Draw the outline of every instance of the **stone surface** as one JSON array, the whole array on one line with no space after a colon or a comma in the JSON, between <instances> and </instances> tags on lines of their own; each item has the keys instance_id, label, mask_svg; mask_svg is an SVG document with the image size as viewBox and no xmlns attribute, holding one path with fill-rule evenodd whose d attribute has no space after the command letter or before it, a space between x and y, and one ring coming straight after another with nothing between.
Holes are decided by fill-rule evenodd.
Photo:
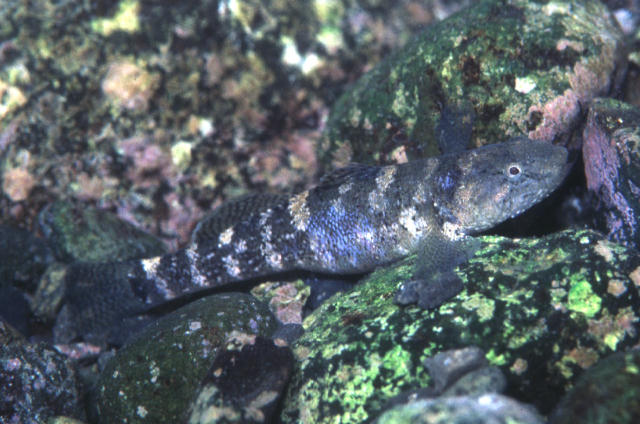
<instances>
[{"instance_id":1,"label":"stone surface","mask_svg":"<svg viewBox=\"0 0 640 424\"><path fill-rule=\"evenodd\" d=\"M630 424L640 422L640 352L637 348L626 352L619 352L601 360L585 372L559 403L550 418L550 424L570 424L574 423L589 424Z\"/></svg>"},{"instance_id":2,"label":"stone surface","mask_svg":"<svg viewBox=\"0 0 640 424\"><path fill-rule=\"evenodd\" d=\"M274 413L290 376L293 365L293 355L287 346L276 346L272 340L257 337L243 340L236 340L235 346L229 346L219 351L211 368L203 380L203 385L193 406L189 419L189 424L238 423L273 423Z\"/></svg>"},{"instance_id":3,"label":"stone surface","mask_svg":"<svg viewBox=\"0 0 640 424\"><path fill-rule=\"evenodd\" d=\"M505 394L536 406L544 414L553 407L568 385L602 356L633 346L638 342L640 303L637 287L640 281L640 255L637 251L609 242L600 233L584 230L569 230L537 239L513 239L484 237L484 246L474 258L459 267L457 273L466 285L463 292L435 310L423 311L416 308L399 308L391 301L397 285L410 276L411 261L378 271L343 296L335 297L311 314L303 323L306 332L293 346L298 361L284 405L284 422L330 422L338 419L350 422L359 422L376 416L387 401L399 393L433 385L433 380L421 363L423 359L440 351L460 346L475 345L484 350L489 363L500 368L507 378L509 389Z\"/></svg>"},{"instance_id":4,"label":"stone surface","mask_svg":"<svg viewBox=\"0 0 640 424\"><path fill-rule=\"evenodd\" d=\"M183 422L188 418L189 405L195 400L201 383L220 349L224 347L229 338L252 338L258 335L269 337L276 327L276 321L266 306L247 294L233 293L211 296L198 300L152 323L121 349L107 364L101 374L97 389L97 415L101 423L123 422L136 423Z\"/></svg>"},{"instance_id":5,"label":"stone surface","mask_svg":"<svg viewBox=\"0 0 640 424\"><path fill-rule=\"evenodd\" d=\"M255 1L188 0L175 4L127 0L101 2L36 0L27 5L19 0L4 0L0 13L0 150L3 154L0 218L18 220L30 229L44 205L59 199L74 199L115 212L121 217L159 236L174 249L187 242L194 224L208 211L225 199L254 190L286 190L303 188L316 173L315 147L330 106L345 87L391 51L405 43L417 29L449 15L469 0L446 1L380 0L298 2L285 0Z\"/></svg>"},{"instance_id":6,"label":"stone surface","mask_svg":"<svg viewBox=\"0 0 640 424\"><path fill-rule=\"evenodd\" d=\"M599 201L597 215L603 223L611 239L630 245L638 249L640 245L640 230L639 226L640 205L640 110L636 107L611 99L599 99L590 106L584 133L583 157L588 188L595 193Z\"/></svg>"},{"instance_id":7,"label":"stone surface","mask_svg":"<svg viewBox=\"0 0 640 424\"><path fill-rule=\"evenodd\" d=\"M47 238L58 260L65 262L105 262L157 256L166 253L166 248L158 239L110 213L94 208L68 202L58 201L44 208L40 216L40 228Z\"/></svg>"},{"instance_id":8,"label":"stone surface","mask_svg":"<svg viewBox=\"0 0 640 424\"><path fill-rule=\"evenodd\" d=\"M7 344L0 345L0 422L34 424L45 422L50 418L57 415L66 415L77 418L83 418L84 414L77 388L77 383L75 373L67 362L67 358L50 347L44 344L35 344L31 345L15 340Z\"/></svg>"},{"instance_id":9,"label":"stone surface","mask_svg":"<svg viewBox=\"0 0 640 424\"><path fill-rule=\"evenodd\" d=\"M466 121L476 117L473 128L473 145L478 146L524 134L533 139L567 141L581 117L581 106L596 96L605 94L619 85L624 69L623 36L607 9L597 0L542 3L527 1L487 1L478 2L456 15L429 28L365 75L335 103L332 109L319 157L324 165L350 162L390 162L438 154L437 136L447 108L463 117L471 112Z\"/></svg>"},{"instance_id":10,"label":"stone surface","mask_svg":"<svg viewBox=\"0 0 640 424\"><path fill-rule=\"evenodd\" d=\"M545 423L544 419L534 410L526 405L500 395L493 394L476 397L448 397L440 399L417 401L384 413L380 418L375 421L376 424L399 424L404 423L427 424L541 424Z\"/></svg>"},{"instance_id":11,"label":"stone surface","mask_svg":"<svg viewBox=\"0 0 640 424\"><path fill-rule=\"evenodd\" d=\"M0 225L0 286L13 285L24 288L28 291L32 291L36 286L37 280L47 267L53 260L53 255L48 245L43 239L33 236L30 232L23 229L7 225Z\"/></svg>"}]
</instances>

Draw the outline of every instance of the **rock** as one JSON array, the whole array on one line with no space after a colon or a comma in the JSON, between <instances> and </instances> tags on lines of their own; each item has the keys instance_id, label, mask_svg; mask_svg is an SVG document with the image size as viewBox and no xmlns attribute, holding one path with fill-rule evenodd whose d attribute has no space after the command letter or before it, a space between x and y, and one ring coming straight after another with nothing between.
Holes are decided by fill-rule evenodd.
<instances>
[{"instance_id":1,"label":"rock","mask_svg":"<svg viewBox=\"0 0 640 424\"><path fill-rule=\"evenodd\" d=\"M42 423L57 415L66 415L81 419L85 416L76 387L77 383L75 373L68 363L66 357L43 343L32 345L21 342L14 342L0 345L0 421L10 423L18 422L28 424Z\"/></svg>"},{"instance_id":2,"label":"rock","mask_svg":"<svg viewBox=\"0 0 640 424\"><path fill-rule=\"evenodd\" d=\"M151 235L120 219L115 215L105 211L84 205L70 203L61 201L57 201L43 210L40 215L40 225L41 229L48 239L58 259L64 262L107 262L157 256L168 252L161 241Z\"/></svg>"},{"instance_id":3,"label":"rock","mask_svg":"<svg viewBox=\"0 0 640 424\"><path fill-rule=\"evenodd\" d=\"M411 275L413 260L378 270L346 294L331 299L304 320L305 334L292 345L298 362L284 402L283 421L323 423L341 419L360 423L376 416L388 400L402 392L433 386L433 379L421 363L423 357L460 346L474 345L487 352L486 359L505 374L509 389L505 395L534 405L543 413L550 411L569 384L601 357L638 343L640 303L637 287L640 273L640 255L637 251L609 242L599 233L587 230L568 230L538 239L512 239L490 236L483 237L483 248L466 264L461 265L456 272L466 285L463 292L435 310L425 311L413 307L399 308L391 301L397 286Z\"/></svg>"},{"instance_id":4,"label":"rock","mask_svg":"<svg viewBox=\"0 0 640 424\"><path fill-rule=\"evenodd\" d=\"M608 10L597 0L580 1L576 0L548 3L484 0L429 28L363 76L333 105L318 158L326 168L351 162L388 162L409 160L438 153L438 132L449 119L444 112L470 120L476 117L473 127L473 145L478 146L521 135L538 140L568 140L581 117L581 105L619 85L625 68L623 36ZM460 140L449 140L455 145Z\"/></svg>"},{"instance_id":5,"label":"rock","mask_svg":"<svg viewBox=\"0 0 640 424\"><path fill-rule=\"evenodd\" d=\"M598 216L605 226L609 238L636 248L640 248L640 171L640 109L612 99L598 99L590 106L587 122L583 136L584 141L583 156L588 189L595 193L599 200Z\"/></svg>"},{"instance_id":6,"label":"rock","mask_svg":"<svg viewBox=\"0 0 640 424\"><path fill-rule=\"evenodd\" d=\"M65 278L66 269L68 265L56 262L48 267L41 278L36 292L31 301L31 308L35 316L42 321L52 321L58 312L64 296L66 287Z\"/></svg>"},{"instance_id":7,"label":"rock","mask_svg":"<svg viewBox=\"0 0 640 424\"><path fill-rule=\"evenodd\" d=\"M0 321L0 345L3 346L9 345L10 343L17 342L24 342L24 336L9 324L1 320Z\"/></svg>"},{"instance_id":8,"label":"rock","mask_svg":"<svg viewBox=\"0 0 640 424\"><path fill-rule=\"evenodd\" d=\"M406 423L425 424L545 424L544 420L533 408L503 396L495 394L488 394L476 397L447 397L439 399L417 401L388 411L375 421L376 424L402 424Z\"/></svg>"},{"instance_id":9,"label":"rock","mask_svg":"<svg viewBox=\"0 0 640 424\"><path fill-rule=\"evenodd\" d=\"M461 377L466 374L482 368L488 365L484 352L476 347L470 347L461 349L440 352L432 357L426 358L423 362L434 382L436 391L441 392L446 388L450 386Z\"/></svg>"},{"instance_id":10,"label":"rock","mask_svg":"<svg viewBox=\"0 0 640 424\"><path fill-rule=\"evenodd\" d=\"M14 183L9 191L24 191L0 198L0 216L20 216L30 228L34 212L55 199L79 199L104 209L116 210L121 217L158 232L174 249L186 243L193 225L214 206L232 195L266 188L287 190L307 184L317 170L314 150L329 107L346 86L392 50L405 43L414 31L459 9L465 2L364 0L357 2L287 2L184 0L180 5L126 0L98 4L72 0L60 4L47 0L39 0L27 6L19 0L3 0L0 10L0 122L0 150L13 177L28 176L34 188L29 191ZM164 167L147 168L151 155L160 158ZM22 159L23 152L32 152L28 165ZM191 147L188 159L183 155L185 142Z\"/></svg>"},{"instance_id":11,"label":"rock","mask_svg":"<svg viewBox=\"0 0 640 424\"><path fill-rule=\"evenodd\" d=\"M570 424L574 423L589 424L609 423L624 424L630 424L640 422L640 352L637 348L626 352L619 352L611 355L601 360L582 374L576 383L563 398L550 417L549 424Z\"/></svg>"},{"instance_id":12,"label":"rock","mask_svg":"<svg viewBox=\"0 0 640 424\"><path fill-rule=\"evenodd\" d=\"M26 230L6 225L0 225L0 286L13 285L20 287L28 291L33 291L37 284L38 279L47 267L53 260L53 256L51 251L45 240L36 237Z\"/></svg>"},{"instance_id":13,"label":"rock","mask_svg":"<svg viewBox=\"0 0 640 424\"><path fill-rule=\"evenodd\" d=\"M48 423L49 424L84 424L84 421L77 420L69 417L59 416L51 419Z\"/></svg>"},{"instance_id":14,"label":"rock","mask_svg":"<svg viewBox=\"0 0 640 424\"><path fill-rule=\"evenodd\" d=\"M288 381L293 365L293 356L288 346L276 346L272 340L257 337L247 339L236 346L229 346L219 351L213 364L203 381L203 385L195 402L189 420L189 424L210 424L223 422L230 423L272 423L272 416Z\"/></svg>"},{"instance_id":15,"label":"rock","mask_svg":"<svg viewBox=\"0 0 640 424\"><path fill-rule=\"evenodd\" d=\"M254 337L258 335L269 337L276 328L276 321L266 306L247 294L231 293L211 296L198 300L154 322L139 333L108 362L99 379L97 391L97 415L102 423L124 422L137 423L183 422L188 418L189 405L195 400L202 380L211 366L219 350L223 348L229 338Z\"/></svg>"},{"instance_id":16,"label":"rock","mask_svg":"<svg viewBox=\"0 0 640 424\"><path fill-rule=\"evenodd\" d=\"M411 402L424 399L431 399L437 397L471 396L475 397L485 394L503 392L506 386L506 379L500 370L494 366L489 366L484 353L478 348L474 346L440 352L433 356L425 359L423 363L434 383L433 387L427 387L402 393L390 400L384 410L389 410L391 405L405 405Z\"/></svg>"}]
</instances>

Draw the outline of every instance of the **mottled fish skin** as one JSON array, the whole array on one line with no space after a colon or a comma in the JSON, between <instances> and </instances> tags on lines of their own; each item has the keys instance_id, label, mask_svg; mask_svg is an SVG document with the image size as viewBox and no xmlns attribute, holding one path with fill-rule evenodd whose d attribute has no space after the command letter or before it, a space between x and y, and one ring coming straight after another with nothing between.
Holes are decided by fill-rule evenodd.
<instances>
[{"instance_id":1,"label":"mottled fish skin","mask_svg":"<svg viewBox=\"0 0 640 424\"><path fill-rule=\"evenodd\" d=\"M67 302L71 314L93 317L102 297L117 293L118 299L110 299L109 315L114 319L123 314L140 312L133 305L154 305L191 292L292 270L305 270L339 274L363 273L406 256L420 248L428 254L430 239L456 240L489 228L524 211L548 195L562 182L567 170L567 151L562 147L523 138L517 138L507 142L391 166L374 166L354 165L326 177L319 186L292 196L265 195L258 198L260 206L251 213L252 197L237 203L231 208L203 223L190 246L172 254L117 264L118 281L109 281L108 271L101 284L86 280L91 265L71 266L67 276L68 289ZM112 305L119 302L123 305L120 311ZM242 216L231 216L238 210Z\"/></svg>"}]
</instances>

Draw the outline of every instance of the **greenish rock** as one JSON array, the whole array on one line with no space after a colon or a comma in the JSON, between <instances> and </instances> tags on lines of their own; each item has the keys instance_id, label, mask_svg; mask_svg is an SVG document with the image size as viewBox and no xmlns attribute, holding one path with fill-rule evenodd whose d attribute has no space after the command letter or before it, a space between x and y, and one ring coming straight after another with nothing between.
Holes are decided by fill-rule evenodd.
<instances>
[{"instance_id":1,"label":"greenish rock","mask_svg":"<svg viewBox=\"0 0 640 424\"><path fill-rule=\"evenodd\" d=\"M597 216L607 230L610 239L640 248L640 230L638 216L640 216L640 108L612 99L595 99L590 106L586 125L583 132L583 156L587 186L600 200Z\"/></svg>"},{"instance_id":2,"label":"greenish rock","mask_svg":"<svg viewBox=\"0 0 640 424\"><path fill-rule=\"evenodd\" d=\"M483 248L468 262L455 270L465 284L463 292L438 308L425 311L415 307L400 308L392 302L397 286L409 278L415 258L411 257L399 264L378 270L346 294L334 297L310 315L303 324L307 332L293 345L298 362L291 381L282 416L285 422L362 422L378 415L387 401L400 393L433 385L433 380L422 364L424 359L438 352L464 346L476 346L484 351L490 364L499 367L506 376L509 389L505 395L534 405L543 413L550 411L567 387L576 381L577 377L601 357L638 344L640 301L637 288L640 282L640 254L636 251L607 241L602 234L588 230L568 230L538 239L511 239L493 236L482 236Z\"/></svg>"},{"instance_id":3,"label":"greenish rock","mask_svg":"<svg viewBox=\"0 0 640 424\"><path fill-rule=\"evenodd\" d=\"M493 393L502 393L506 386L506 379L498 367L492 366L488 366L470 372L466 374L457 381L449 388L442 393L442 397L465 396L478 396L482 394Z\"/></svg>"},{"instance_id":4,"label":"greenish rock","mask_svg":"<svg viewBox=\"0 0 640 424\"><path fill-rule=\"evenodd\" d=\"M561 401L550 418L550 424L570 424L574 423L589 424L631 424L640 422L640 352L637 348L626 352L619 352L603 359L585 372Z\"/></svg>"},{"instance_id":5,"label":"greenish rock","mask_svg":"<svg viewBox=\"0 0 640 424\"><path fill-rule=\"evenodd\" d=\"M450 386L466 374L472 373L483 368L487 367L488 363L482 350L474 346L451 350L439 352L432 357L425 358L423 363L434 383L434 388L436 393L440 393L446 388ZM490 391L500 392L502 390L492 390L490 386L478 393L484 393ZM466 395L471 393L462 393Z\"/></svg>"},{"instance_id":6,"label":"greenish rock","mask_svg":"<svg viewBox=\"0 0 640 424\"><path fill-rule=\"evenodd\" d=\"M436 154L439 150L436 141L443 110L448 109L468 120L475 115L472 143L476 146L492 143L520 134L539 140L567 140L581 116L581 106L597 96L605 94L620 83L625 67L623 36L606 7L597 0L576 0L548 2L484 0L429 28L362 77L333 106L318 156L324 165L341 165L347 162L389 162ZM460 143L460 139L447 141L453 144Z\"/></svg>"},{"instance_id":7,"label":"greenish rock","mask_svg":"<svg viewBox=\"0 0 640 424\"><path fill-rule=\"evenodd\" d=\"M439 399L418 401L396 408L384 413L380 418L375 421L376 424L404 424L408 423L419 424L544 424L545 421L534 409L501 395L492 394L479 397L447 397Z\"/></svg>"},{"instance_id":8,"label":"greenish rock","mask_svg":"<svg viewBox=\"0 0 640 424\"><path fill-rule=\"evenodd\" d=\"M219 349L235 338L241 339L258 335L269 337L276 328L276 320L266 306L248 294L232 293L211 296L198 300L152 323L126 345L108 362L100 376L97 388L97 415L101 423L127 422L134 423L185 422L188 417L189 406L196 398L201 381L211 366Z\"/></svg>"},{"instance_id":9,"label":"greenish rock","mask_svg":"<svg viewBox=\"0 0 640 424\"><path fill-rule=\"evenodd\" d=\"M45 234L59 260L66 262L102 262L121 261L138 258L158 256L167 252L162 242L153 236L120 219L116 215L96 208L78 205L62 201L56 201L41 212L40 221L40 227Z\"/></svg>"}]
</instances>

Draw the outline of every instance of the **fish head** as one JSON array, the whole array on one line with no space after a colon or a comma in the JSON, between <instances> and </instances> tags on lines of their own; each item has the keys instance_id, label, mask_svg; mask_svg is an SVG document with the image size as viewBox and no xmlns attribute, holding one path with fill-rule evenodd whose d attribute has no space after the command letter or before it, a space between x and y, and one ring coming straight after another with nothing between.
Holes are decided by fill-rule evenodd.
<instances>
[{"instance_id":1,"label":"fish head","mask_svg":"<svg viewBox=\"0 0 640 424\"><path fill-rule=\"evenodd\" d=\"M558 187L568 172L569 166L567 162L568 152L564 147L554 145L550 143L520 137L502 143L487 145L476 149L443 156L435 175L436 209L445 221L455 224L458 230L466 234L483 231L520 214L546 197Z\"/></svg>"}]
</instances>

